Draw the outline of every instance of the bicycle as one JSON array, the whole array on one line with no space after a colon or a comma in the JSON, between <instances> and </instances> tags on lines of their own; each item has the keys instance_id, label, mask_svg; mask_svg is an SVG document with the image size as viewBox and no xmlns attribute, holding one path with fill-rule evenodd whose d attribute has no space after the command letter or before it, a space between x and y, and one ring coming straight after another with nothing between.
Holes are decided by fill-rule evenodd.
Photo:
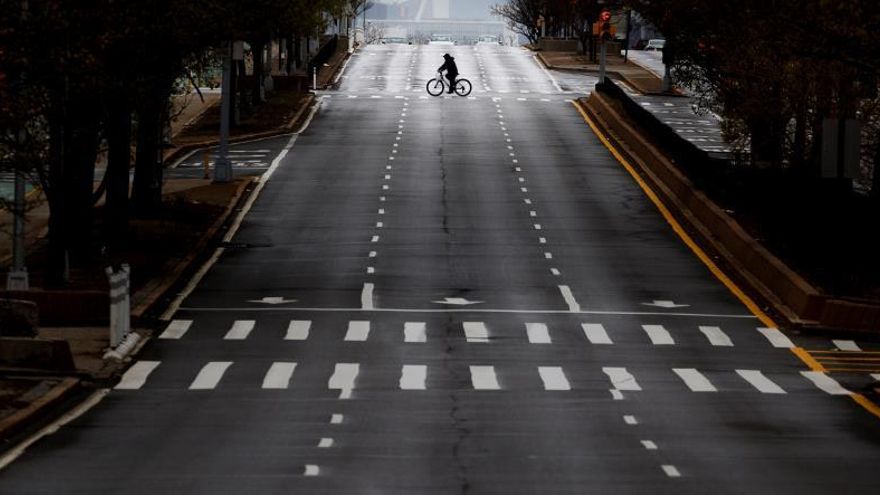
<instances>
[{"instance_id":1,"label":"bicycle","mask_svg":"<svg viewBox=\"0 0 880 495\"><path fill-rule=\"evenodd\" d=\"M447 85L441 73L438 73L436 77L429 80L426 85L427 92L432 96L439 96L447 90ZM472 90L472 85L470 81L464 78L458 78L455 82L454 92L460 96L464 97L469 95Z\"/></svg>"}]
</instances>

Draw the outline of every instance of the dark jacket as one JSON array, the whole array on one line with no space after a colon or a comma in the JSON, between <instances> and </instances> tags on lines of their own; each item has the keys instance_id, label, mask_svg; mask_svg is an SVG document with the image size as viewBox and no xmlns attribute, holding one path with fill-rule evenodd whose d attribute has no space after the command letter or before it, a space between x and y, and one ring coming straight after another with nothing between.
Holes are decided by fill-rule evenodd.
<instances>
[{"instance_id":1,"label":"dark jacket","mask_svg":"<svg viewBox=\"0 0 880 495\"><path fill-rule=\"evenodd\" d=\"M449 76L458 76L459 74L456 64L453 57L448 54L444 55L445 63L438 69L438 73L446 70Z\"/></svg>"}]
</instances>

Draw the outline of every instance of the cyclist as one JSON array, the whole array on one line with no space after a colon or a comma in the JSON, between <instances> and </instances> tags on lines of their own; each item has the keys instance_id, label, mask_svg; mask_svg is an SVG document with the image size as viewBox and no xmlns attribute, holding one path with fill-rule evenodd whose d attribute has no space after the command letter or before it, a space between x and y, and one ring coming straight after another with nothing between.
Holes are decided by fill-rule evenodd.
<instances>
[{"instance_id":1,"label":"cyclist","mask_svg":"<svg viewBox=\"0 0 880 495\"><path fill-rule=\"evenodd\" d=\"M459 74L456 64L453 57L447 53L443 56L445 61L443 65L438 69L438 72L446 71L446 77L449 81L449 88L448 93L453 94L454 92L455 82Z\"/></svg>"}]
</instances>

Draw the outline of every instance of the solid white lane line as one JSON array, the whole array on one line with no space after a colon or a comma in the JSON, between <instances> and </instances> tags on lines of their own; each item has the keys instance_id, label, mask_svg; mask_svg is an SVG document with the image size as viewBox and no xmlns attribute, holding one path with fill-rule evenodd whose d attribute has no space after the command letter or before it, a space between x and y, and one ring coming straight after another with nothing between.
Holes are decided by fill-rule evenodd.
<instances>
[{"instance_id":1,"label":"solid white lane line","mask_svg":"<svg viewBox=\"0 0 880 495\"><path fill-rule=\"evenodd\" d=\"M189 387L190 390L208 390L216 388L226 371L233 363L231 362L210 362L204 366Z\"/></svg>"},{"instance_id":2,"label":"solid white lane line","mask_svg":"<svg viewBox=\"0 0 880 495\"><path fill-rule=\"evenodd\" d=\"M786 392L778 385L765 376L760 370L743 370L739 369L735 372L762 393L769 394L785 394Z\"/></svg>"},{"instance_id":3,"label":"solid white lane line","mask_svg":"<svg viewBox=\"0 0 880 495\"><path fill-rule=\"evenodd\" d=\"M404 327L404 337L406 343L426 343L426 322L405 322Z\"/></svg>"},{"instance_id":4,"label":"solid white lane line","mask_svg":"<svg viewBox=\"0 0 880 495\"><path fill-rule=\"evenodd\" d=\"M179 339L183 337L192 325L192 320L174 320L169 323L164 332L159 336L159 339Z\"/></svg>"},{"instance_id":5,"label":"solid white lane line","mask_svg":"<svg viewBox=\"0 0 880 495\"><path fill-rule=\"evenodd\" d=\"M161 363L160 361L138 361L125 372L120 381L114 388L118 390L136 390L141 388L145 383L149 376Z\"/></svg>"},{"instance_id":6,"label":"solid white lane line","mask_svg":"<svg viewBox=\"0 0 880 495\"><path fill-rule=\"evenodd\" d=\"M628 372L626 368L622 367L603 367L602 370L609 378L614 388L623 391L641 391L642 389L632 374Z\"/></svg>"},{"instance_id":7,"label":"solid white lane line","mask_svg":"<svg viewBox=\"0 0 880 495\"><path fill-rule=\"evenodd\" d=\"M297 364L294 362L274 362L271 366L264 378L262 385L262 389L287 389Z\"/></svg>"},{"instance_id":8,"label":"solid white lane line","mask_svg":"<svg viewBox=\"0 0 880 495\"><path fill-rule=\"evenodd\" d=\"M488 330L483 322L463 322L463 328L467 342L472 343L489 343L489 338Z\"/></svg>"},{"instance_id":9,"label":"solid white lane line","mask_svg":"<svg viewBox=\"0 0 880 495\"><path fill-rule=\"evenodd\" d=\"M362 290L361 299L361 306L363 310L370 310L374 309L373 295L374 289L374 284L370 283L365 283Z\"/></svg>"},{"instance_id":10,"label":"solid white lane line","mask_svg":"<svg viewBox=\"0 0 880 495\"><path fill-rule=\"evenodd\" d=\"M696 392L717 392L717 388L703 375L695 369L691 368L674 368L673 371L681 378L691 391Z\"/></svg>"},{"instance_id":11,"label":"solid white lane line","mask_svg":"<svg viewBox=\"0 0 880 495\"><path fill-rule=\"evenodd\" d=\"M836 381L822 372L806 371L802 371L801 375L811 381L816 387L830 395L850 395L853 393L844 388Z\"/></svg>"},{"instance_id":12,"label":"solid white lane line","mask_svg":"<svg viewBox=\"0 0 880 495\"><path fill-rule=\"evenodd\" d=\"M654 345L672 345L675 343L670 333L661 325L642 325L643 330L645 331Z\"/></svg>"},{"instance_id":13,"label":"solid white lane line","mask_svg":"<svg viewBox=\"0 0 880 495\"><path fill-rule=\"evenodd\" d=\"M575 299L569 286L565 285L560 285L559 289L565 301L569 308L569 312L580 312L581 308L579 304Z\"/></svg>"},{"instance_id":14,"label":"solid white lane line","mask_svg":"<svg viewBox=\"0 0 880 495\"><path fill-rule=\"evenodd\" d=\"M526 323L526 329L529 342L533 344L552 344L547 325L543 323Z\"/></svg>"},{"instance_id":15,"label":"solid white lane line","mask_svg":"<svg viewBox=\"0 0 880 495\"><path fill-rule=\"evenodd\" d=\"M356 378L359 373L359 363L337 363L333 374L328 381L328 389L336 390L340 390L340 399L347 399L351 397L351 393L354 388Z\"/></svg>"},{"instance_id":16,"label":"solid white lane line","mask_svg":"<svg viewBox=\"0 0 880 495\"><path fill-rule=\"evenodd\" d=\"M673 465L661 465L662 469L667 476L670 477L674 478L681 477L681 475L677 468Z\"/></svg>"},{"instance_id":17,"label":"solid white lane line","mask_svg":"<svg viewBox=\"0 0 880 495\"><path fill-rule=\"evenodd\" d=\"M776 328L771 328L760 327L757 330L764 335L774 348L791 348L795 347L791 340Z\"/></svg>"},{"instance_id":18,"label":"solid white lane line","mask_svg":"<svg viewBox=\"0 0 880 495\"><path fill-rule=\"evenodd\" d=\"M340 414L332 414L331 417L330 424L342 424L344 419L344 415Z\"/></svg>"},{"instance_id":19,"label":"solid white lane line","mask_svg":"<svg viewBox=\"0 0 880 495\"><path fill-rule=\"evenodd\" d=\"M312 321L308 320L292 320L289 324L285 340L303 341L308 339Z\"/></svg>"},{"instance_id":20,"label":"solid white lane line","mask_svg":"<svg viewBox=\"0 0 880 495\"><path fill-rule=\"evenodd\" d=\"M562 368L560 367L539 367L538 370L544 385L544 389L550 391L567 391L571 390L570 384Z\"/></svg>"},{"instance_id":21,"label":"solid white lane line","mask_svg":"<svg viewBox=\"0 0 880 495\"><path fill-rule=\"evenodd\" d=\"M591 344L613 344L603 325L601 324L582 324L583 331Z\"/></svg>"},{"instance_id":22,"label":"solid white lane line","mask_svg":"<svg viewBox=\"0 0 880 495\"><path fill-rule=\"evenodd\" d=\"M224 340L245 340L254 328L256 322L253 320L236 320L231 328L224 337Z\"/></svg>"},{"instance_id":23,"label":"solid white lane line","mask_svg":"<svg viewBox=\"0 0 880 495\"><path fill-rule=\"evenodd\" d=\"M331 448L334 444L334 439L325 437L321 438L318 444L318 448Z\"/></svg>"},{"instance_id":24,"label":"solid white lane line","mask_svg":"<svg viewBox=\"0 0 880 495\"><path fill-rule=\"evenodd\" d=\"M305 465L304 471L304 475L307 476L318 476L320 472L320 470L319 466L311 464L307 464L309 465Z\"/></svg>"},{"instance_id":25,"label":"solid white lane line","mask_svg":"<svg viewBox=\"0 0 880 495\"><path fill-rule=\"evenodd\" d=\"M733 346L731 339L722 331L720 327L712 326L700 326L699 329L707 338L712 346L726 346L728 347Z\"/></svg>"},{"instance_id":26,"label":"solid white lane line","mask_svg":"<svg viewBox=\"0 0 880 495\"><path fill-rule=\"evenodd\" d=\"M641 443L646 450L658 450L658 447L656 443L652 441L648 440L642 440Z\"/></svg>"},{"instance_id":27,"label":"solid white lane line","mask_svg":"<svg viewBox=\"0 0 880 495\"><path fill-rule=\"evenodd\" d=\"M367 340L370 332L370 321L350 321L348 324L348 329L344 339L346 341L357 341L361 342Z\"/></svg>"},{"instance_id":28,"label":"solid white lane line","mask_svg":"<svg viewBox=\"0 0 880 495\"><path fill-rule=\"evenodd\" d=\"M500 390L500 386L493 366L470 366L470 372L473 386L475 390Z\"/></svg>"},{"instance_id":29,"label":"solid white lane line","mask_svg":"<svg viewBox=\"0 0 880 495\"><path fill-rule=\"evenodd\" d=\"M624 415L623 418L624 422L628 425L637 425L638 423L637 418L636 420L635 416L629 415Z\"/></svg>"},{"instance_id":30,"label":"solid white lane line","mask_svg":"<svg viewBox=\"0 0 880 495\"><path fill-rule=\"evenodd\" d=\"M862 350L855 341L851 340L832 340L833 343L839 350L844 351L858 352Z\"/></svg>"},{"instance_id":31,"label":"solid white lane line","mask_svg":"<svg viewBox=\"0 0 880 495\"><path fill-rule=\"evenodd\" d=\"M426 390L427 365L403 365L399 382L400 389L405 390Z\"/></svg>"}]
</instances>

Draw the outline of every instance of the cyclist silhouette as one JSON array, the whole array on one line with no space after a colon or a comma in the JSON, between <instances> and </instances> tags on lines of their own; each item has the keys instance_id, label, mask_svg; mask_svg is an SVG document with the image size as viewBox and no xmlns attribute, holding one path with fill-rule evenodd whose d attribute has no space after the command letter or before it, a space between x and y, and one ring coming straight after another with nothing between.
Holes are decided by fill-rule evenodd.
<instances>
[{"instance_id":1,"label":"cyclist silhouette","mask_svg":"<svg viewBox=\"0 0 880 495\"><path fill-rule=\"evenodd\" d=\"M455 82L459 74L454 58L447 53L443 56L445 61L443 65L438 69L438 73L439 72L447 71L445 76L449 81L449 88L448 93L453 94L454 92Z\"/></svg>"}]
</instances>

